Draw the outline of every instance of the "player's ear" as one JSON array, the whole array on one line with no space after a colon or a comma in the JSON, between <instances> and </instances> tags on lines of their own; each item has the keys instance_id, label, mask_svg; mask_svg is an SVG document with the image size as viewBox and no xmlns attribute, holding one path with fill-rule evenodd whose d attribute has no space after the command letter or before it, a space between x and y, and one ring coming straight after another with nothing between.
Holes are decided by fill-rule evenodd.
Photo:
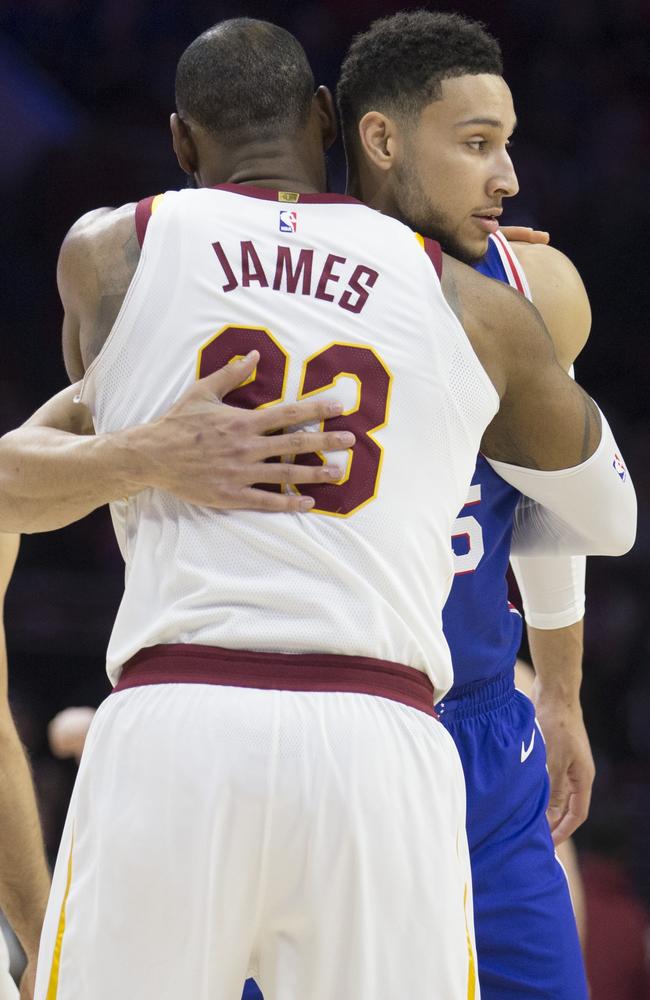
<instances>
[{"instance_id":1,"label":"player's ear","mask_svg":"<svg viewBox=\"0 0 650 1000\"><path fill-rule=\"evenodd\" d=\"M397 132L395 124L392 119L380 112L370 111L363 115L358 124L359 141L364 158L373 166L383 171L387 171L393 166L397 144Z\"/></svg>"},{"instance_id":2,"label":"player's ear","mask_svg":"<svg viewBox=\"0 0 650 1000\"><path fill-rule=\"evenodd\" d=\"M198 167L198 159L196 146L189 127L175 111L170 117L170 125L174 151L181 169L188 175L194 175Z\"/></svg>"},{"instance_id":3,"label":"player's ear","mask_svg":"<svg viewBox=\"0 0 650 1000\"><path fill-rule=\"evenodd\" d=\"M323 140L323 146L324 150L328 150L336 140L338 132L337 118L333 98L329 88L322 85L317 88L314 96Z\"/></svg>"}]
</instances>

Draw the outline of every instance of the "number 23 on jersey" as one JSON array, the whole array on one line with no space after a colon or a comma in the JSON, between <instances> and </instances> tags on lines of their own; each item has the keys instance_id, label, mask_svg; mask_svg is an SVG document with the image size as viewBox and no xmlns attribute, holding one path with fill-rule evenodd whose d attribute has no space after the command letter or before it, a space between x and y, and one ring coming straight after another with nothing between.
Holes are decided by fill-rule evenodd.
<instances>
[{"instance_id":1,"label":"number 23 on jersey","mask_svg":"<svg viewBox=\"0 0 650 1000\"><path fill-rule=\"evenodd\" d=\"M350 516L374 499L378 494L384 450L372 434L387 424L393 375L372 346L333 342L303 361L297 399L306 398L333 388L340 378L351 378L357 383L356 399L352 407L340 415L323 421L324 431L348 430L355 434L356 444L348 452L347 466L339 483L310 484L308 493L316 500L312 512L342 517ZM197 365L197 378L205 377L236 358L256 349L260 355L258 365L248 380L224 398L229 404L249 409L265 407L284 400L290 361L288 353L268 329L227 325L200 347ZM298 464L314 465L326 462L322 454L305 454L293 459Z\"/></svg>"}]
</instances>

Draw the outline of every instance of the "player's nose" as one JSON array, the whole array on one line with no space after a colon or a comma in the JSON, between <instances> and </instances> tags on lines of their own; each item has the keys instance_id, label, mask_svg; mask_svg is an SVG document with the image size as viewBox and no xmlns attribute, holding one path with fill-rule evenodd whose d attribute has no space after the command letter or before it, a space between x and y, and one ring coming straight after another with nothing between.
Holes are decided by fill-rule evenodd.
<instances>
[{"instance_id":1,"label":"player's nose","mask_svg":"<svg viewBox=\"0 0 650 1000\"><path fill-rule=\"evenodd\" d=\"M519 184L512 160L508 154L504 153L498 169L490 180L488 187L488 194L492 197L500 195L502 197L511 197L517 194L519 190Z\"/></svg>"}]
</instances>

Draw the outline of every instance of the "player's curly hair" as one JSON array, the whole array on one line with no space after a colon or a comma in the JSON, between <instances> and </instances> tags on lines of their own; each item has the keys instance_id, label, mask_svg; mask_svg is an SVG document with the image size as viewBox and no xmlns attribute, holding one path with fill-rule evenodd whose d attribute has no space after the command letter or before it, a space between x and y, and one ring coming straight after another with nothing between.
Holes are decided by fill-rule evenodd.
<instances>
[{"instance_id":1,"label":"player's curly hair","mask_svg":"<svg viewBox=\"0 0 650 1000\"><path fill-rule=\"evenodd\" d=\"M337 99L347 156L353 152L359 119L369 110L405 115L416 115L426 105L441 97L441 81L453 77L486 73L500 75L504 72L499 42L487 32L481 23L457 14L434 12L423 10L402 12L376 20L369 29L354 38L342 64L337 91Z\"/></svg>"},{"instance_id":2,"label":"player's curly hair","mask_svg":"<svg viewBox=\"0 0 650 1000\"><path fill-rule=\"evenodd\" d=\"M282 129L293 132L299 129L307 120L314 91L314 79L306 54L297 39L286 30L269 22L247 18L237 18L218 23L195 39L183 53L177 65L175 93L177 111L182 117L187 116L221 140L250 135L263 138Z\"/></svg>"}]
</instances>

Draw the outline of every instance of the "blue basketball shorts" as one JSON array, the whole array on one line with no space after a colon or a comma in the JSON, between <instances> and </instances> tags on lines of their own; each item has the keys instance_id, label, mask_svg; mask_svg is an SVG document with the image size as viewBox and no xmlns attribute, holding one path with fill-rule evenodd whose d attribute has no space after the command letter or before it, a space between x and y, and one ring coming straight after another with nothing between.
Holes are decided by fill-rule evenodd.
<instances>
[{"instance_id":1,"label":"blue basketball shorts","mask_svg":"<svg viewBox=\"0 0 650 1000\"><path fill-rule=\"evenodd\" d=\"M536 722L533 703L515 688L511 669L495 678L457 689L457 696L438 705L439 716L457 745L466 777L468 830L473 882L476 939L482 1000L587 1000L588 995L582 958L566 877L555 855L546 813L550 793L544 742Z\"/></svg>"}]
</instances>

